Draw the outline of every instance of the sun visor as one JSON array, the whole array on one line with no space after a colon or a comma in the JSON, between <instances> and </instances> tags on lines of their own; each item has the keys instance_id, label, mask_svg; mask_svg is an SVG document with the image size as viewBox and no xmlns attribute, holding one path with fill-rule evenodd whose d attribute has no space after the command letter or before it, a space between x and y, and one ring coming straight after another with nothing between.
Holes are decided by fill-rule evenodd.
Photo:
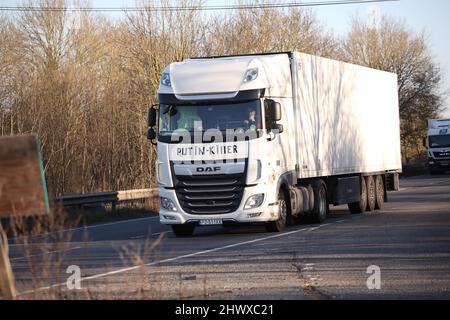
<instances>
[{"instance_id":1,"label":"sun visor","mask_svg":"<svg viewBox=\"0 0 450 320\"><path fill-rule=\"evenodd\" d=\"M208 93L239 92L249 63L249 60L222 60L218 59L200 60L191 59L182 62L170 64L170 73L173 93L177 95L188 95Z\"/></svg>"}]
</instances>

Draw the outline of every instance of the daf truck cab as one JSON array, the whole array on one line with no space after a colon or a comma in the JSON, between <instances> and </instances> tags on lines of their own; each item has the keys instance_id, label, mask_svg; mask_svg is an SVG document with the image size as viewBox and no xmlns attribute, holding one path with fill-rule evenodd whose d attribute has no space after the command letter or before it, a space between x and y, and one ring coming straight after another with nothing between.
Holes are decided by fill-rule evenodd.
<instances>
[{"instance_id":1,"label":"daf truck cab","mask_svg":"<svg viewBox=\"0 0 450 320\"><path fill-rule=\"evenodd\" d=\"M196 227L208 225L264 224L268 231L279 232L289 223L307 215L317 222L325 221L330 204L348 204L351 211L356 213L379 208L386 199L386 189L395 184L395 175L401 169L400 154L397 87L395 75L369 69L295 52L276 53L187 59L169 64L163 71L157 93L159 105L150 107L148 137L157 146L156 179L159 187L160 203L160 222L171 226L177 236L191 235ZM385 127L381 130L376 121L383 121ZM357 88L360 83L365 83L364 88ZM372 90L374 84L378 90Z\"/></svg>"},{"instance_id":2,"label":"daf truck cab","mask_svg":"<svg viewBox=\"0 0 450 320\"><path fill-rule=\"evenodd\" d=\"M438 174L443 173L450 170L450 119L428 119L428 134L426 139L424 139L424 145L427 149L428 159L428 165L430 174Z\"/></svg>"}]
</instances>

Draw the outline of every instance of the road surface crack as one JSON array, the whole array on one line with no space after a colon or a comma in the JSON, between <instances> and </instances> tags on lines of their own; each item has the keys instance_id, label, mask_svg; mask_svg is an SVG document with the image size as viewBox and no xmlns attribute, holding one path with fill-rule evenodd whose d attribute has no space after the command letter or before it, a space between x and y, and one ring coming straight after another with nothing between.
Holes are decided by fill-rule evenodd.
<instances>
[{"instance_id":1,"label":"road surface crack","mask_svg":"<svg viewBox=\"0 0 450 320\"><path fill-rule=\"evenodd\" d=\"M306 295L315 296L321 299L324 299L331 300L333 297L319 290L315 284L315 280L312 278L306 275L303 270L306 269L310 269L308 266L299 264L292 264L297 270L300 282L300 285L302 290L305 294Z\"/></svg>"}]
</instances>

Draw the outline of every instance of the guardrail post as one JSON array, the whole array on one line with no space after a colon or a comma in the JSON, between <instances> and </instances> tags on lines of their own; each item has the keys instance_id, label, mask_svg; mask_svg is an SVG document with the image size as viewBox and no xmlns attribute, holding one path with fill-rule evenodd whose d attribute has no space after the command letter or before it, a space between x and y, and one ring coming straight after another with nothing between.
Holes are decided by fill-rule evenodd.
<instances>
[{"instance_id":1,"label":"guardrail post","mask_svg":"<svg viewBox=\"0 0 450 320\"><path fill-rule=\"evenodd\" d=\"M112 204L112 212L115 213L116 211L116 201L113 201Z\"/></svg>"}]
</instances>

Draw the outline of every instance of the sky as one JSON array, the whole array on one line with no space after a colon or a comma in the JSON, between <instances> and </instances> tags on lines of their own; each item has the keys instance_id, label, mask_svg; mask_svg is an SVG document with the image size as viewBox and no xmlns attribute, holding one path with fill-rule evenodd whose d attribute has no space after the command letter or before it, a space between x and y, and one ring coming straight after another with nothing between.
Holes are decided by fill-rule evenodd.
<instances>
[{"instance_id":1,"label":"sky","mask_svg":"<svg viewBox=\"0 0 450 320\"><path fill-rule=\"evenodd\" d=\"M318 19L326 29L338 36L343 36L348 32L352 18L356 16L365 19L372 19L377 16L386 14L403 20L410 29L418 33L425 32L429 40L431 52L441 66L443 78L443 82L442 91L450 93L450 0L401 0L393 2L376 3L366 4L353 4L345 5L312 7ZM90 0L92 7L134 7L136 2L133 0ZM234 4L235 0L204 0L205 5L211 5ZM21 0L0 0L0 5L8 6L21 4ZM443 113L443 117L450 118L450 97L445 102L446 109ZM296 0L278 0L278 2L291 3ZM116 17L120 17L121 13L108 13ZM304 0L303 3L311 2L316 0Z\"/></svg>"}]
</instances>

